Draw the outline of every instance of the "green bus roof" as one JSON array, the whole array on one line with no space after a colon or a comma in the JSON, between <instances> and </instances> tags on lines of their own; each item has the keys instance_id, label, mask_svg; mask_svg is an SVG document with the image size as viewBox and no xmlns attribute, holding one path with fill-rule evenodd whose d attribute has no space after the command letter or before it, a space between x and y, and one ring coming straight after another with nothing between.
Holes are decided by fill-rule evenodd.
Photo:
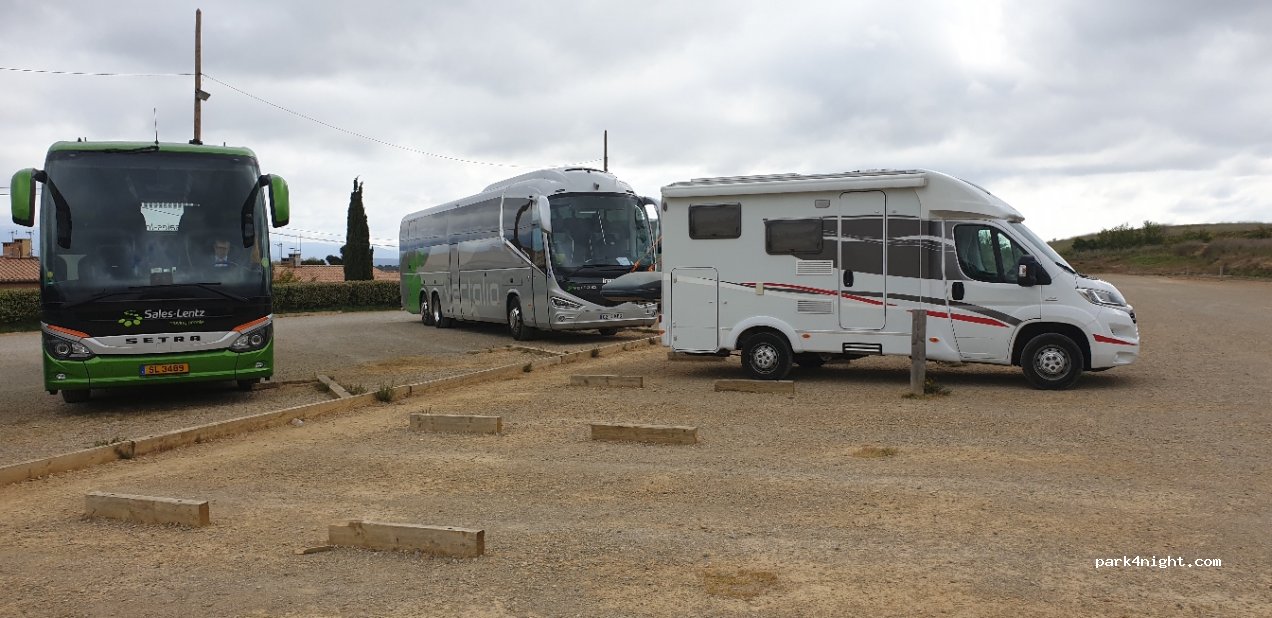
<instances>
[{"instance_id":1,"label":"green bus roof","mask_svg":"<svg viewBox=\"0 0 1272 618\"><path fill-rule=\"evenodd\" d=\"M59 141L50 146L48 153L80 151L106 151L110 150L135 151L153 149L157 148L161 152L193 153L206 154L249 157L255 159L256 157L253 151L247 148L209 145L199 145L183 143L129 142L119 141L85 142Z\"/></svg>"}]
</instances>

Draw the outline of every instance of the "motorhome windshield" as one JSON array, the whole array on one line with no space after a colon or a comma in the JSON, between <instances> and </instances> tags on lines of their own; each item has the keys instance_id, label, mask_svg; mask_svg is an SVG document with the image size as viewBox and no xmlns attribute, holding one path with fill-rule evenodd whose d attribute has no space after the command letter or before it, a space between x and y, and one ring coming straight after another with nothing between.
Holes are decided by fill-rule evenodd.
<instances>
[{"instance_id":1,"label":"motorhome windshield","mask_svg":"<svg viewBox=\"0 0 1272 618\"><path fill-rule=\"evenodd\" d=\"M1030 229L1021 222L1012 222L1011 226L1017 233L1024 237L1042 253L1047 259L1072 272L1077 272L1068 262Z\"/></svg>"},{"instance_id":2,"label":"motorhome windshield","mask_svg":"<svg viewBox=\"0 0 1272 618\"><path fill-rule=\"evenodd\" d=\"M48 180L41 203L44 212L42 236L45 302L80 303L99 298L127 295L132 298L260 297L267 294L267 242L263 194L255 189L259 171L253 158L222 155L151 151L130 152L84 151L52 153L46 167ZM254 224L246 247L244 240L244 205Z\"/></svg>"},{"instance_id":3,"label":"motorhome windshield","mask_svg":"<svg viewBox=\"0 0 1272 618\"><path fill-rule=\"evenodd\" d=\"M621 270L652 264L650 228L646 212L635 196L624 194L559 194L550 197L553 266L559 271L572 272L584 269Z\"/></svg>"}]
</instances>

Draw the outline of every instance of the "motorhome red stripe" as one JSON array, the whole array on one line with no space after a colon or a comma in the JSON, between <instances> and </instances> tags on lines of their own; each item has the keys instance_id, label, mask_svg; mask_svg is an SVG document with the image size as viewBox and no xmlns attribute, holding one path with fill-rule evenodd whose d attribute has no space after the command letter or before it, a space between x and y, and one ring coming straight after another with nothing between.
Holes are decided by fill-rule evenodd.
<instances>
[{"instance_id":1,"label":"motorhome red stripe","mask_svg":"<svg viewBox=\"0 0 1272 618\"><path fill-rule=\"evenodd\" d=\"M868 298L844 292L838 292L833 290L779 283L775 283L765 282L763 285L767 288L771 288L777 291L785 291L802 292L822 295L839 296L847 299L874 305L884 305L882 301ZM747 287L753 287L756 285L748 283Z\"/></svg>"},{"instance_id":2,"label":"motorhome red stripe","mask_svg":"<svg viewBox=\"0 0 1272 618\"><path fill-rule=\"evenodd\" d=\"M1098 334L1094 334L1093 337L1096 342L1109 344L1130 346L1135 345L1134 343L1121 340L1105 336Z\"/></svg>"},{"instance_id":3,"label":"motorhome red stripe","mask_svg":"<svg viewBox=\"0 0 1272 618\"><path fill-rule=\"evenodd\" d=\"M1008 325L1000 321L984 317L950 313L928 310L928 317L947 318L956 321L960 321L977 324L999 327L1005 327Z\"/></svg>"}]
</instances>

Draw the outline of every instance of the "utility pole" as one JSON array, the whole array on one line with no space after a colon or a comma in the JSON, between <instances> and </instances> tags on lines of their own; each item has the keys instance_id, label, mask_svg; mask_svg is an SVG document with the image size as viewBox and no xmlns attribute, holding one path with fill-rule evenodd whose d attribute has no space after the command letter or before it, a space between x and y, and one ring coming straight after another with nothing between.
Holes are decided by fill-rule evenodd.
<instances>
[{"instance_id":1,"label":"utility pole","mask_svg":"<svg viewBox=\"0 0 1272 618\"><path fill-rule=\"evenodd\" d=\"M194 123L193 138L189 143L197 145L202 144L201 135L201 103L210 98L210 94L202 90L201 54L201 9L196 9L195 46L195 67L194 76L195 80L194 115Z\"/></svg>"},{"instance_id":2,"label":"utility pole","mask_svg":"<svg viewBox=\"0 0 1272 618\"><path fill-rule=\"evenodd\" d=\"M603 171L608 171L608 132L606 129L603 133Z\"/></svg>"}]
</instances>

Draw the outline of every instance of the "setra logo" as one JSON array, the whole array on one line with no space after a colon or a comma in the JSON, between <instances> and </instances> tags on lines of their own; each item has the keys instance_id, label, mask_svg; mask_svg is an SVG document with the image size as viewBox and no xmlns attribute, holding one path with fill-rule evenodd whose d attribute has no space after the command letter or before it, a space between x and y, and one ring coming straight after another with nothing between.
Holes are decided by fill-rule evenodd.
<instances>
[{"instance_id":1,"label":"setra logo","mask_svg":"<svg viewBox=\"0 0 1272 618\"><path fill-rule=\"evenodd\" d=\"M140 325L142 320L140 315L135 310L125 310L122 318L118 320L118 323L126 327L132 327Z\"/></svg>"}]
</instances>

